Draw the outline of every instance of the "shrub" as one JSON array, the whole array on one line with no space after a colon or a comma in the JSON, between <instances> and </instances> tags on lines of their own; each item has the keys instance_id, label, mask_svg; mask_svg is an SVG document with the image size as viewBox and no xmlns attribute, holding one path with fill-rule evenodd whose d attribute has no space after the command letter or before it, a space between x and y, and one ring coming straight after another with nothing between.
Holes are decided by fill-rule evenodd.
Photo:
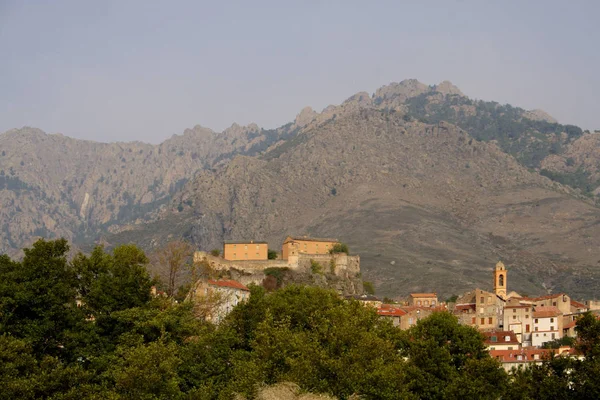
<instances>
[{"instance_id":1,"label":"shrub","mask_svg":"<svg viewBox=\"0 0 600 400\"><path fill-rule=\"evenodd\" d=\"M211 255L216 257L220 256L221 252L220 249L215 249L217 248L213 249L210 252Z\"/></svg>"},{"instance_id":2,"label":"shrub","mask_svg":"<svg viewBox=\"0 0 600 400\"><path fill-rule=\"evenodd\" d=\"M312 273L317 274L322 274L323 268L321 264L311 259L310 261L311 263L311 269Z\"/></svg>"},{"instance_id":3,"label":"shrub","mask_svg":"<svg viewBox=\"0 0 600 400\"><path fill-rule=\"evenodd\" d=\"M278 255L276 251L271 249L268 249L268 258L269 260L273 260L278 258Z\"/></svg>"},{"instance_id":4,"label":"shrub","mask_svg":"<svg viewBox=\"0 0 600 400\"><path fill-rule=\"evenodd\" d=\"M349 254L348 246L346 244L342 243L335 243L330 251L330 254L339 253L344 253Z\"/></svg>"},{"instance_id":5,"label":"shrub","mask_svg":"<svg viewBox=\"0 0 600 400\"><path fill-rule=\"evenodd\" d=\"M364 291L368 294L373 295L375 294L375 289L373 283L369 281L363 281L363 287Z\"/></svg>"}]
</instances>

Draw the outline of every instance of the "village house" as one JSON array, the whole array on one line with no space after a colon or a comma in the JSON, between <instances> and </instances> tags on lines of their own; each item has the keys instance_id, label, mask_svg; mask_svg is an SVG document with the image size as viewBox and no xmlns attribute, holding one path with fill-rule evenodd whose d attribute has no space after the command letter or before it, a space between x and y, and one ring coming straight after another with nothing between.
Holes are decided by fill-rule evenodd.
<instances>
[{"instance_id":1,"label":"village house","mask_svg":"<svg viewBox=\"0 0 600 400\"><path fill-rule=\"evenodd\" d=\"M346 301L347 300L354 300L359 301L362 305L377 308L381 306L382 305L382 301L380 299L373 295L361 294L363 295L349 295L345 296Z\"/></svg>"},{"instance_id":2,"label":"village house","mask_svg":"<svg viewBox=\"0 0 600 400\"><path fill-rule=\"evenodd\" d=\"M552 356L565 355L577 356L574 350L567 346L556 349L523 348L514 350L490 350L490 356L498 360L506 371L510 372L513 367L516 368L533 364L540 365L546 357Z\"/></svg>"},{"instance_id":3,"label":"village house","mask_svg":"<svg viewBox=\"0 0 600 400\"><path fill-rule=\"evenodd\" d=\"M296 236L289 236L283 241L282 252L282 259L287 260L290 255L307 254L312 254L316 255L321 254L329 254L335 244L339 243L338 239L317 238L312 238L305 236L300 237Z\"/></svg>"},{"instance_id":4,"label":"village house","mask_svg":"<svg viewBox=\"0 0 600 400\"><path fill-rule=\"evenodd\" d=\"M233 280L200 280L190 292L186 300L192 301L198 306L202 308L202 313L207 320L217 324L237 305L247 300L250 295L250 291L245 285Z\"/></svg>"},{"instance_id":5,"label":"village house","mask_svg":"<svg viewBox=\"0 0 600 400\"><path fill-rule=\"evenodd\" d=\"M249 260L268 260L268 243L263 241L255 241L251 240L249 241L225 241L223 247L223 258L226 260L238 261Z\"/></svg>"},{"instance_id":6,"label":"village house","mask_svg":"<svg viewBox=\"0 0 600 400\"><path fill-rule=\"evenodd\" d=\"M503 319L504 317L503 328L506 330L513 331L515 334L519 342L524 346L531 346L531 338L533 327L533 305L524 305L510 298L504 308Z\"/></svg>"},{"instance_id":7,"label":"village house","mask_svg":"<svg viewBox=\"0 0 600 400\"><path fill-rule=\"evenodd\" d=\"M541 346L546 342L562 338L563 332L563 322L562 313L556 306L536 306L533 315L533 322L532 345L537 347Z\"/></svg>"},{"instance_id":8,"label":"village house","mask_svg":"<svg viewBox=\"0 0 600 400\"><path fill-rule=\"evenodd\" d=\"M485 338L485 343L489 350L515 350L520 349L520 344L518 339L513 331L503 331L496 330L492 331L483 332Z\"/></svg>"},{"instance_id":9,"label":"village house","mask_svg":"<svg viewBox=\"0 0 600 400\"><path fill-rule=\"evenodd\" d=\"M412 306L437 307L438 303L437 293L411 293L409 296L408 304Z\"/></svg>"},{"instance_id":10,"label":"village house","mask_svg":"<svg viewBox=\"0 0 600 400\"><path fill-rule=\"evenodd\" d=\"M426 306L406 306L395 304L382 304L377 310L378 315L384 318L388 318L392 320L393 325L400 329L405 330L416 324L420 320L429 316L434 312L446 312L447 308L440 306L434 307Z\"/></svg>"},{"instance_id":11,"label":"village house","mask_svg":"<svg viewBox=\"0 0 600 400\"><path fill-rule=\"evenodd\" d=\"M479 289L475 289L466 293L458 298L453 309L453 314L458 317L460 323L475 327L481 330L491 330L503 327L504 300L494 293Z\"/></svg>"}]
</instances>

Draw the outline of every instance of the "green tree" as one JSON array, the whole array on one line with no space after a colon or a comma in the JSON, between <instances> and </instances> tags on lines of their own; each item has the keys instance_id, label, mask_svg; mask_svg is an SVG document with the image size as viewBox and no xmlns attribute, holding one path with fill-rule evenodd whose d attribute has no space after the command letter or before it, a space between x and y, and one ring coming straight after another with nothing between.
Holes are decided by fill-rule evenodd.
<instances>
[{"instance_id":1,"label":"green tree","mask_svg":"<svg viewBox=\"0 0 600 400\"><path fill-rule=\"evenodd\" d=\"M375 289L373 283L369 281L363 281L363 288L366 294L373 295L375 294Z\"/></svg>"},{"instance_id":2,"label":"green tree","mask_svg":"<svg viewBox=\"0 0 600 400\"><path fill-rule=\"evenodd\" d=\"M495 399L501 396L507 385L507 375L496 360L492 359L486 349L484 343L483 335L474 328L459 324L456 317L446 312L438 312L425 319L421 320L404 334L403 344L404 352L409 361L408 375L410 380L411 391L421 398L439 399L464 397L469 398Z\"/></svg>"},{"instance_id":3,"label":"green tree","mask_svg":"<svg viewBox=\"0 0 600 400\"><path fill-rule=\"evenodd\" d=\"M134 245L123 245L114 249L113 254L106 259L107 264L106 269L101 272L91 284L88 292L84 299L85 304L90 308L93 315L97 317L110 314L115 311L142 306L150 300L150 291L153 284L145 267L149 261L143 252Z\"/></svg>"},{"instance_id":4,"label":"green tree","mask_svg":"<svg viewBox=\"0 0 600 400\"><path fill-rule=\"evenodd\" d=\"M268 249L268 259L271 260L277 259L278 255L277 251L270 249Z\"/></svg>"},{"instance_id":5,"label":"green tree","mask_svg":"<svg viewBox=\"0 0 600 400\"><path fill-rule=\"evenodd\" d=\"M330 250L331 255L332 254L337 253L344 253L349 254L349 250L347 245L343 243L335 243Z\"/></svg>"},{"instance_id":6,"label":"green tree","mask_svg":"<svg viewBox=\"0 0 600 400\"><path fill-rule=\"evenodd\" d=\"M66 240L62 239L51 241L41 239L34 243L32 247L24 249L25 256L21 262L14 262L5 256L0 256L0 334L7 334L23 339L32 345L36 354L48 354L57 355L61 354L67 338L66 333L83 319L83 315L76 306L77 284L76 275L67 265L66 257L69 247Z\"/></svg>"}]
</instances>

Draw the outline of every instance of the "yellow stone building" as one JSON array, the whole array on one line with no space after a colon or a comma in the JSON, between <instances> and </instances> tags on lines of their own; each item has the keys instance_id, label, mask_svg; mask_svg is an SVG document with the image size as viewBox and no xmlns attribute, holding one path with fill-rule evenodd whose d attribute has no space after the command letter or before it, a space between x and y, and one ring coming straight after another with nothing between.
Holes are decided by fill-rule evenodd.
<instances>
[{"instance_id":1,"label":"yellow stone building","mask_svg":"<svg viewBox=\"0 0 600 400\"><path fill-rule=\"evenodd\" d=\"M284 241L282 248L282 259L287 260L290 255L307 254L328 254L335 244L340 242L336 239L316 238L312 238L305 236L300 237L288 236Z\"/></svg>"},{"instance_id":2,"label":"yellow stone building","mask_svg":"<svg viewBox=\"0 0 600 400\"><path fill-rule=\"evenodd\" d=\"M223 249L223 258L226 260L238 261L249 260L268 260L268 243L263 241L254 241L225 241Z\"/></svg>"}]
</instances>

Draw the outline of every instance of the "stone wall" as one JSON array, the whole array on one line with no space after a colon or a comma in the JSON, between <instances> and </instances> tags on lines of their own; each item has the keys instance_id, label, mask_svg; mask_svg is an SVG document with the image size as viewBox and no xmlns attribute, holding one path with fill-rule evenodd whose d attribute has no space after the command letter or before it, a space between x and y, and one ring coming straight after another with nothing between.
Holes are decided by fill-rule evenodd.
<instances>
[{"instance_id":1,"label":"stone wall","mask_svg":"<svg viewBox=\"0 0 600 400\"><path fill-rule=\"evenodd\" d=\"M363 294L362 281L360 277L360 256L349 256L344 253L312 255L304 254L290 256L287 260L239 261L226 260L218 256L213 256L207 252L199 251L194 253L194 262L207 262L213 270L223 272L230 279L235 280L245 285L254 284L261 285L266 276L264 272L266 268L286 268L285 278L282 283L284 286L291 283L329 288L336 290L342 295ZM319 273L313 273L311 267L311 261L319 262L323 270Z\"/></svg>"},{"instance_id":2,"label":"stone wall","mask_svg":"<svg viewBox=\"0 0 600 400\"><path fill-rule=\"evenodd\" d=\"M358 255L354 256L349 256L344 253L328 254L300 254L295 256L291 256L286 260L281 259L271 260L227 260L218 256L214 256L207 252L201 251L197 251L194 255L194 262L200 262L204 261L208 262L211 268L219 271L235 269L249 273L261 272L268 268L288 268L295 271L304 272L309 272L311 269L311 261L317 262L323 266L325 272L333 272L334 275L342 277L356 277L360 272L360 258ZM334 265L334 271L330 271L332 260Z\"/></svg>"}]
</instances>

